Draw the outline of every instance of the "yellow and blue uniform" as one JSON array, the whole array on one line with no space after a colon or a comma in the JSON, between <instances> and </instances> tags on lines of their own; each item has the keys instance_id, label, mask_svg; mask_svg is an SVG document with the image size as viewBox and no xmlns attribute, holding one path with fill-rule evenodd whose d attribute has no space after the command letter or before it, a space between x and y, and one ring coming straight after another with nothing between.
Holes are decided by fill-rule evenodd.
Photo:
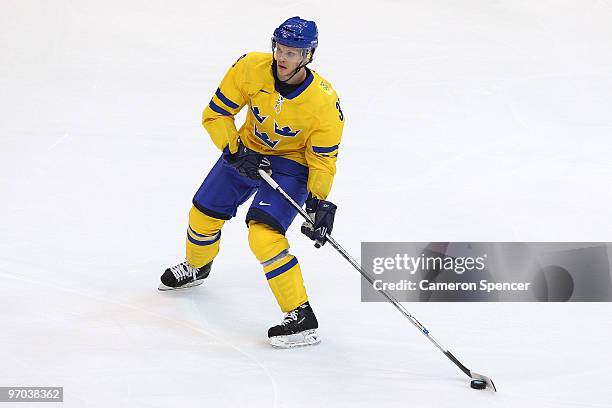
<instances>
[{"instance_id":1,"label":"yellow and blue uniform","mask_svg":"<svg viewBox=\"0 0 612 408\"><path fill-rule=\"evenodd\" d=\"M246 147L268 156L272 164L272 177L301 206L309 195L325 200L331 190L344 122L344 117L336 92L328 82L314 71L308 70L306 79L298 88L283 96L276 90L272 68L272 53L248 53L232 65L203 113L202 122L217 147L226 154L236 152L239 138ZM218 253L223 222L235 216L237 207L256 194L247 214L250 247L262 265L271 288L282 310L288 312L308 300L297 259L288 252L289 246L284 234L298 212L264 182L249 179L241 175L220 157L194 197L187 238L187 259L193 266L200 267L211 261ZM248 106L246 120L240 129L236 128L234 117L244 106Z\"/></svg>"}]
</instances>

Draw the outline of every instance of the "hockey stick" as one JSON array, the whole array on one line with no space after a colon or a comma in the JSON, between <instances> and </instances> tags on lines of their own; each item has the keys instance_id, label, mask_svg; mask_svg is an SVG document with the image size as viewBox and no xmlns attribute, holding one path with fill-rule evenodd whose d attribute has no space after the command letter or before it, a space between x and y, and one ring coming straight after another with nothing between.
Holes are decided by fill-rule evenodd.
<instances>
[{"instance_id":1,"label":"hockey stick","mask_svg":"<svg viewBox=\"0 0 612 408\"><path fill-rule=\"evenodd\" d=\"M471 371L464 365L447 349L442 346L419 321L406 310L399 301L398 301L390 294L384 290L377 290L385 297L421 332L460 369L468 376L472 379L471 387L481 389L487 386L496 392L496 388L491 378ZM263 180L284 197L299 213L307 221L314 225L313 221L303 208L294 201L278 184L274 179L263 170L258 171ZM359 263L349 254L328 234L326 234L326 239L370 284L374 285L374 280L363 271Z\"/></svg>"}]
</instances>

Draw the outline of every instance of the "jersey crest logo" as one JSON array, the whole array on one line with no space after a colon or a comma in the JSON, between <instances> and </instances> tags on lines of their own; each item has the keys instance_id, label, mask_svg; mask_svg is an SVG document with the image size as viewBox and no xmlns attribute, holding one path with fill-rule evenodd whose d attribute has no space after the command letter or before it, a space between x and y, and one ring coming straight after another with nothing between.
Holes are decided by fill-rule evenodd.
<instances>
[{"instance_id":1,"label":"jersey crest logo","mask_svg":"<svg viewBox=\"0 0 612 408\"><path fill-rule=\"evenodd\" d=\"M272 141L269 137L267 133L263 132L259 132L257 128L257 125L255 123L254 127L254 131L255 135L271 148L274 149L279 142L281 140Z\"/></svg>"},{"instance_id":2,"label":"jersey crest logo","mask_svg":"<svg viewBox=\"0 0 612 408\"><path fill-rule=\"evenodd\" d=\"M298 135L301 131L301 129L294 131L288 126L281 128L278 125L275 120L274 124L275 126L275 133L281 136L288 137L294 137Z\"/></svg>"},{"instance_id":3,"label":"jersey crest logo","mask_svg":"<svg viewBox=\"0 0 612 408\"><path fill-rule=\"evenodd\" d=\"M260 116L260 112L258 107L256 106L252 106L251 110L256 120L261 124L266 120L268 116Z\"/></svg>"}]
</instances>

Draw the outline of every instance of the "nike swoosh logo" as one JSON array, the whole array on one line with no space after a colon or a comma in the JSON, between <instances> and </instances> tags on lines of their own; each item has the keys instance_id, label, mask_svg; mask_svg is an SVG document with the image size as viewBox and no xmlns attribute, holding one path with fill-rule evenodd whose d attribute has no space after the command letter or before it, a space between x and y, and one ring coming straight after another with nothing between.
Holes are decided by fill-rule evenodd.
<instances>
[{"instance_id":1,"label":"nike swoosh logo","mask_svg":"<svg viewBox=\"0 0 612 408\"><path fill-rule=\"evenodd\" d=\"M263 89L260 89L260 92L263 92L269 94L271 93Z\"/></svg>"},{"instance_id":2,"label":"nike swoosh logo","mask_svg":"<svg viewBox=\"0 0 612 408\"><path fill-rule=\"evenodd\" d=\"M297 324L301 324L305 319L305 317L304 317L298 321Z\"/></svg>"},{"instance_id":3,"label":"nike swoosh logo","mask_svg":"<svg viewBox=\"0 0 612 408\"><path fill-rule=\"evenodd\" d=\"M264 206L270 206L271 204L263 202L264 201L260 201L259 204L259 205Z\"/></svg>"}]
</instances>

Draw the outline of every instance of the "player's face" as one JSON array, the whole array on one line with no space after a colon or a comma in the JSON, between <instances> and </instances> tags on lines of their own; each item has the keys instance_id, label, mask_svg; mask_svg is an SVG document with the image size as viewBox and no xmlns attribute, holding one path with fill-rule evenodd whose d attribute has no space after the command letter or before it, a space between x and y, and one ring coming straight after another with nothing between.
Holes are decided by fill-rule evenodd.
<instances>
[{"instance_id":1,"label":"player's face","mask_svg":"<svg viewBox=\"0 0 612 408\"><path fill-rule=\"evenodd\" d=\"M281 44L276 44L274 51L274 57L277 62L277 71L279 79L283 80L290 77L303 60L302 49L298 48L288 47Z\"/></svg>"}]
</instances>

